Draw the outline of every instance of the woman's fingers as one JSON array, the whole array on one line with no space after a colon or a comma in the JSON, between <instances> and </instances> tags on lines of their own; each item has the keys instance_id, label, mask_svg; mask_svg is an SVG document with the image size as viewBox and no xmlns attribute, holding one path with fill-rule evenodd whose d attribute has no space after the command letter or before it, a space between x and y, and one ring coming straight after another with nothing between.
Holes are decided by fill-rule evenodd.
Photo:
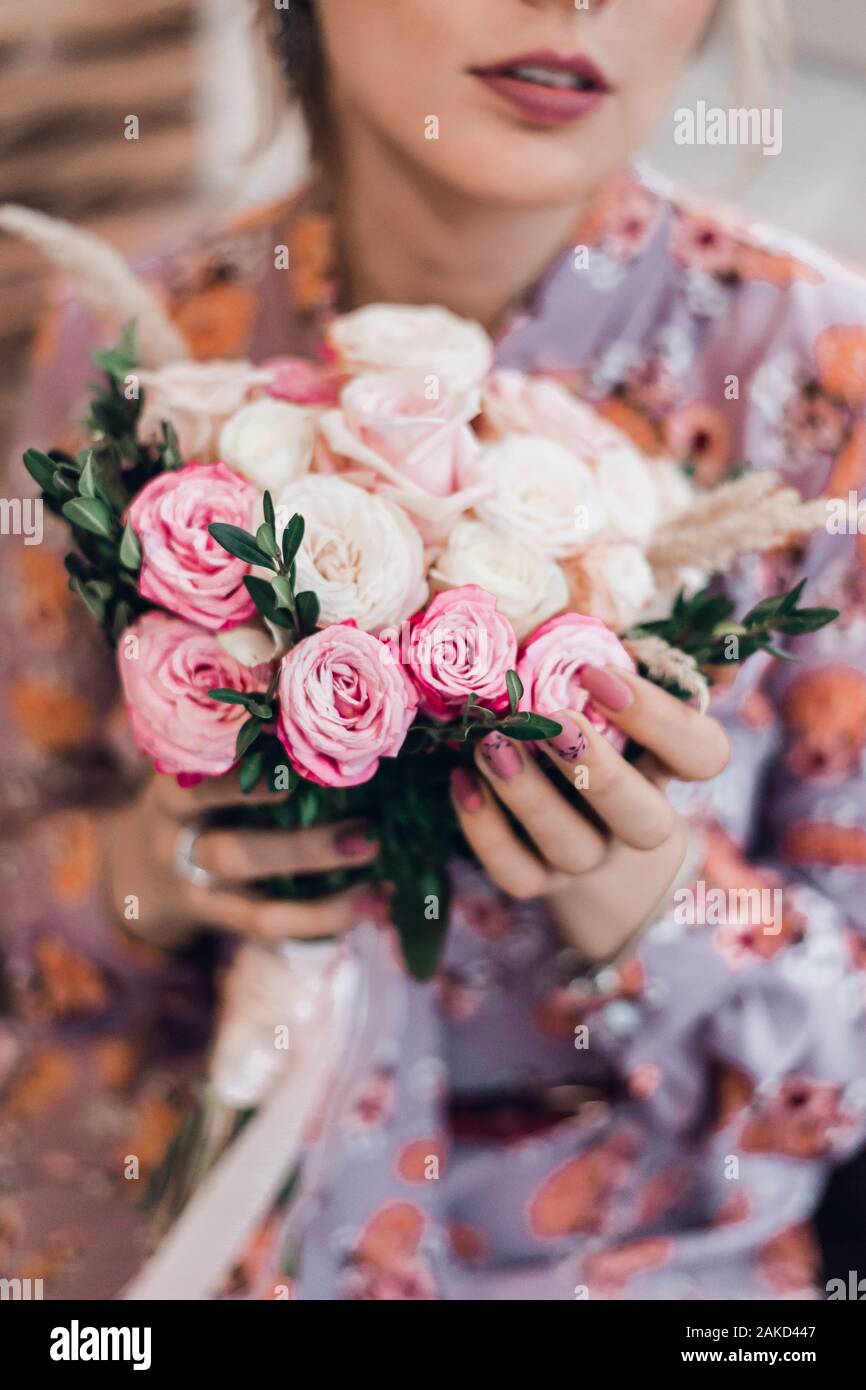
<instances>
[{"instance_id":1,"label":"woman's fingers","mask_svg":"<svg viewBox=\"0 0 866 1390\"><path fill-rule=\"evenodd\" d=\"M616 667L600 668L585 665L580 672L581 683L589 693L594 704L621 730L644 748L655 754L677 779L685 781L702 781L711 779L725 769L730 752L727 736L719 723L645 679Z\"/></svg>"},{"instance_id":2,"label":"woman's fingers","mask_svg":"<svg viewBox=\"0 0 866 1390\"><path fill-rule=\"evenodd\" d=\"M477 745L475 753L476 763L499 798L526 829L548 864L567 873L581 873L597 864L605 854L605 841L600 832L567 801L538 766L528 749L496 732L488 735Z\"/></svg>"},{"instance_id":3,"label":"woman's fingers","mask_svg":"<svg viewBox=\"0 0 866 1390\"><path fill-rule=\"evenodd\" d=\"M179 820L191 819L209 810L222 809L234 806L256 805L284 799L285 792L272 792L264 782L251 793L245 793L241 790L238 773L234 771L220 777L206 778L198 784L182 788L174 777L157 773L152 782L153 797L161 810Z\"/></svg>"},{"instance_id":4,"label":"woman's fingers","mask_svg":"<svg viewBox=\"0 0 866 1390\"><path fill-rule=\"evenodd\" d=\"M204 831L196 838L192 853L195 864L222 879L229 881L252 881L277 875L307 874L368 864L377 857L379 845L366 835L361 823L344 822L298 830L291 833L281 830L216 828Z\"/></svg>"},{"instance_id":5,"label":"woman's fingers","mask_svg":"<svg viewBox=\"0 0 866 1390\"><path fill-rule=\"evenodd\" d=\"M587 802L608 827L615 838L636 849L645 850L656 848L668 839L676 823L676 813L655 779L651 779L626 761L583 715L565 711L552 716L562 727L562 733L542 746L564 775L573 779Z\"/></svg>"},{"instance_id":6,"label":"woman's fingers","mask_svg":"<svg viewBox=\"0 0 866 1390\"><path fill-rule=\"evenodd\" d=\"M468 768L458 768L451 775L452 800L465 838L478 857L490 878L509 896L520 899L529 899L541 896L550 889L551 872L533 852L517 838L500 807L475 771Z\"/></svg>"},{"instance_id":7,"label":"woman's fingers","mask_svg":"<svg viewBox=\"0 0 866 1390\"><path fill-rule=\"evenodd\" d=\"M290 901L258 897L228 890L220 890L189 884L184 887L182 898L185 916L205 928L214 928L264 941L274 941L286 938L312 940L342 935L358 922L362 913L364 890L353 890L310 901Z\"/></svg>"}]
</instances>

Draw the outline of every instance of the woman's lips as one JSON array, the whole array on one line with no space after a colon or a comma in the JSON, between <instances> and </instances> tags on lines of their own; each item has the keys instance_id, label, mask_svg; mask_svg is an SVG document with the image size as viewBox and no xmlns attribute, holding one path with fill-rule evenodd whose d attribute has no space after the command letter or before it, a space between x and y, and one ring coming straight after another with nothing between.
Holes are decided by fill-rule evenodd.
<instances>
[{"instance_id":1,"label":"woman's lips","mask_svg":"<svg viewBox=\"0 0 866 1390\"><path fill-rule=\"evenodd\" d=\"M546 51L521 55L489 67L471 69L472 73L491 90L504 99L526 119L534 123L551 125L569 123L593 111L609 92L610 88L603 74L591 60L581 55L567 57Z\"/></svg>"}]
</instances>

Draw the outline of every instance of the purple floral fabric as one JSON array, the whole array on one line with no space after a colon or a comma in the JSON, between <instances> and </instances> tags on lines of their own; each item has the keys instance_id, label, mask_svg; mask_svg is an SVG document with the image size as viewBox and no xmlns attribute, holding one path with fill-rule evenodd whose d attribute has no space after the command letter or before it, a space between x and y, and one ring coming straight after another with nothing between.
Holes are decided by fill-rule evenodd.
<instances>
[{"instance_id":1,"label":"purple floral fabric","mask_svg":"<svg viewBox=\"0 0 866 1390\"><path fill-rule=\"evenodd\" d=\"M810 602L842 608L840 622L792 645L796 664L757 656L713 701L734 748L729 768L709 786L672 789L705 844L699 891L765 890L780 907L771 933L706 912L706 922L683 922L674 906L659 914L632 953L590 976L537 904L509 902L469 866L455 865L455 909L444 967L429 987L394 979L399 1008L345 1119L335 1160L286 1275L276 1217L257 1234L225 1293L271 1299L288 1284L299 1299L811 1298L820 1295L820 1265L811 1222L832 1168L856 1152L866 1133L866 825L866 535L820 533L809 547L741 563L729 585L743 609L806 573ZM167 960L121 940L99 905L93 821L136 775L104 657L63 589L53 541L31 548L5 537L0 552L9 657L2 696L5 961L10 1010L0 1029L5 1178L0 1205L0 1273L42 1275L48 1296L109 1297L131 1273L145 1248L146 1222L133 1206L143 1183L123 1178L124 1155L142 1154L144 1170L157 1162L183 1111L209 1025L209 974L198 959ZM653 453L672 455L708 487L744 468L777 468L807 496L858 494L866 472L866 283L809 246L680 200L651 176L615 181L593 215L555 264L497 344L499 364L555 374ZM296 207L263 213L152 265L199 356L253 356L312 350L311 308L326 302L327 222ZM21 437L56 444L81 396L94 325L67 300L43 346ZM288 288L272 257L287 225L296 256Z\"/></svg>"}]
</instances>

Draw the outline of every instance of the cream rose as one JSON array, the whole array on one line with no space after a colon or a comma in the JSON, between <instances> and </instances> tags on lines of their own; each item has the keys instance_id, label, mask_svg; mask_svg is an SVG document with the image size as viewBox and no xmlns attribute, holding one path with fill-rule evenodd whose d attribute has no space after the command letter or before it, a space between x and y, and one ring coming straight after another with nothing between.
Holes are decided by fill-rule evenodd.
<instances>
[{"instance_id":1,"label":"cream rose","mask_svg":"<svg viewBox=\"0 0 866 1390\"><path fill-rule=\"evenodd\" d=\"M412 369L436 377L446 386L458 391L480 386L493 363L493 347L490 337L478 323L460 318L444 308L433 306L416 307L385 304L373 304L333 320L328 330L328 343L344 372L353 375L375 370Z\"/></svg>"},{"instance_id":2,"label":"cream rose","mask_svg":"<svg viewBox=\"0 0 866 1390\"><path fill-rule=\"evenodd\" d=\"M249 401L255 391L267 385L273 375L270 370L253 367L249 362L220 360L202 363L185 361L138 373L139 382L144 394L143 407L138 424L138 436L144 443L161 438L163 421L168 420L176 432L183 461L209 462L218 459L217 443L220 431L225 421Z\"/></svg>"},{"instance_id":3,"label":"cream rose","mask_svg":"<svg viewBox=\"0 0 866 1390\"><path fill-rule=\"evenodd\" d=\"M568 586L562 569L545 554L531 546L494 530L483 522L468 519L460 522L451 532L446 549L442 552L430 573L431 581L436 589L449 589L476 584L497 599L499 611L509 619L520 640L548 619L565 608L568 600Z\"/></svg>"},{"instance_id":4,"label":"cream rose","mask_svg":"<svg viewBox=\"0 0 866 1390\"><path fill-rule=\"evenodd\" d=\"M548 439L524 435L513 435L482 450L477 466L480 476L491 484L491 494L476 504L477 515L489 525L523 543L532 545L552 559L563 559L573 555L606 526L607 514L593 475L588 466L560 445Z\"/></svg>"},{"instance_id":5,"label":"cream rose","mask_svg":"<svg viewBox=\"0 0 866 1390\"><path fill-rule=\"evenodd\" d=\"M511 369L499 369L491 374L484 388L482 427L484 434L502 437L515 433L542 436L560 444L592 470L606 511L608 530L644 546L660 520L659 502L652 474L652 464L639 452L629 438L592 408L554 380L532 377Z\"/></svg>"},{"instance_id":6,"label":"cream rose","mask_svg":"<svg viewBox=\"0 0 866 1390\"><path fill-rule=\"evenodd\" d=\"M570 596L569 607L582 613L600 619L615 632L620 633L632 626L645 610L656 592L653 573L641 549L636 545L623 541L609 541L602 539L587 546L564 565Z\"/></svg>"},{"instance_id":7,"label":"cream rose","mask_svg":"<svg viewBox=\"0 0 866 1390\"><path fill-rule=\"evenodd\" d=\"M422 606L427 596L422 538L403 511L384 497L369 493L340 477L309 475L275 496L278 527L284 527L295 512L305 519L305 536L297 558L297 590L312 589L319 597L322 625L354 621L361 630L375 633L404 621Z\"/></svg>"},{"instance_id":8,"label":"cream rose","mask_svg":"<svg viewBox=\"0 0 866 1390\"><path fill-rule=\"evenodd\" d=\"M309 469L314 449L316 411L281 400L268 398L255 401L245 406L230 418L221 429L219 439L219 457L237 472L259 486L274 493L305 474Z\"/></svg>"}]
</instances>

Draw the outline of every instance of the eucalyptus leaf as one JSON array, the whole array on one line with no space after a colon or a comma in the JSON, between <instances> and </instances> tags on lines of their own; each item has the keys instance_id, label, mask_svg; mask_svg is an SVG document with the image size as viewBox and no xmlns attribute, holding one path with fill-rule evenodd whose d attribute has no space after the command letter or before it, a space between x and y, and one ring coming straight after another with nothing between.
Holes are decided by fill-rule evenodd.
<instances>
[{"instance_id":1,"label":"eucalyptus leaf","mask_svg":"<svg viewBox=\"0 0 866 1390\"><path fill-rule=\"evenodd\" d=\"M524 692L524 687L516 671L510 669L506 674L506 686L509 698L510 709L512 714L516 713L518 709L520 700Z\"/></svg>"},{"instance_id":2,"label":"eucalyptus leaf","mask_svg":"<svg viewBox=\"0 0 866 1390\"><path fill-rule=\"evenodd\" d=\"M283 532L282 545L283 566L286 570L292 565L302 542L305 529L304 518L298 514L294 514Z\"/></svg>"},{"instance_id":3,"label":"eucalyptus leaf","mask_svg":"<svg viewBox=\"0 0 866 1390\"><path fill-rule=\"evenodd\" d=\"M97 498L86 498L78 497L66 502L62 509L64 516L75 525L88 532L106 538L111 537L114 527L112 516L105 504Z\"/></svg>"},{"instance_id":4,"label":"eucalyptus leaf","mask_svg":"<svg viewBox=\"0 0 866 1390\"><path fill-rule=\"evenodd\" d=\"M275 565L271 557L264 552L256 542L255 538L241 528L225 523L211 523L208 528L210 535L229 553L247 563L274 569Z\"/></svg>"},{"instance_id":5,"label":"eucalyptus leaf","mask_svg":"<svg viewBox=\"0 0 866 1390\"><path fill-rule=\"evenodd\" d=\"M120 562L125 568L133 572L137 572L141 564L141 551L138 539L130 523L127 521L124 528L119 551Z\"/></svg>"},{"instance_id":6,"label":"eucalyptus leaf","mask_svg":"<svg viewBox=\"0 0 866 1390\"><path fill-rule=\"evenodd\" d=\"M239 760L249 751L259 735L263 726L263 721L257 716L253 716L241 726L237 737L236 748L236 756Z\"/></svg>"}]
</instances>

